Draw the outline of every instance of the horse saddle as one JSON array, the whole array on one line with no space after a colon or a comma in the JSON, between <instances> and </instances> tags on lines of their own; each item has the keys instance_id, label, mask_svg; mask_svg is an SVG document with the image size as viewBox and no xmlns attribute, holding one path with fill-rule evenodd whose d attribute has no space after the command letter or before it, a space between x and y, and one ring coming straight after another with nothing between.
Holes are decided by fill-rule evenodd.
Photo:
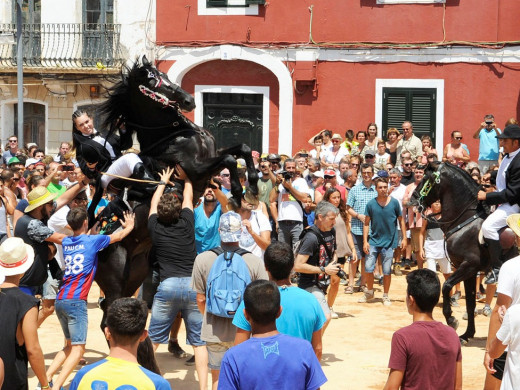
<instances>
[{"instance_id":1,"label":"horse saddle","mask_svg":"<svg viewBox=\"0 0 520 390\"><path fill-rule=\"evenodd\" d=\"M516 235L509 227L505 226L498 231L499 235L499 240L503 250L506 251L513 247L514 244L515 246L516 240ZM479 232L479 242L481 245L485 245L482 229Z\"/></svg>"},{"instance_id":2,"label":"horse saddle","mask_svg":"<svg viewBox=\"0 0 520 390\"><path fill-rule=\"evenodd\" d=\"M121 227L120 219L124 219L124 212L130 210L127 204L122 198L116 197L108 204L96 218L96 222L98 222L100 226L99 234L108 235L113 233Z\"/></svg>"}]
</instances>

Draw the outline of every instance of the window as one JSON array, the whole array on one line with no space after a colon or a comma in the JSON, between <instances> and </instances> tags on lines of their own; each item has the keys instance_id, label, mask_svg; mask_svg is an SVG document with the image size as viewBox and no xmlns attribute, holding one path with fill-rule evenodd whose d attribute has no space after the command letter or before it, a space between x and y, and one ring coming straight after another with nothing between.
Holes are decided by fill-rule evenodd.
<instances>
[{"instance_id":1,"label":"window","mask_svg":"<svg viewBox=\"0 0 520 390\"><path fill-rule=\"evenodd\" d=\"M436 100L437 90L434 88L383 88L383 115L382 122L383 138L386 139L386 133L389 128L394 127L400 130L402 123L406 120L410 120L413 124L413 133L419 138L424 135L429 135L432 139L432 145L435 145L436 137Z\"/></svg>"},{"instance_id":2,"label":"window","mask_svg":"<svg viewBox=\"0 0 520 390\"><path fill-rule=\"evenodd\" d=\"M24 103L23 106L23 139L25 144L30 143L35 143L41 148L45 147L45 105L34 103ZM14 131L15 135L18 135L18 118L16 114L14 117ZM14 104L14 112L17 113L17 104Z\"/></svg>"},{"instance_id":3,"label":"window","mask_svg":"<svg viewBox=\"0 0 520 390\"><path fill-rule=\"evenodd\" d=\"M421 3L444 3L447 1L445 0L377 0L376 3L379 4L402 4Z\"/></svg>"},{"instance_id":4,"label":"window","mask_svg":"<svg viewBox=\"0 0 520 390\"><path fill-rule=\"evenodd\" d=\"M261 4L261 5L265 4L265 0L206 0L206 5L208 8L217 7L249 7L250 5Z\"/></svg>"},{"instance_id":5,"label":"window","mask_svg":"<svg viewBox=\"0 0 520 390\"><path fill-rule=\"evenodd\" d=\"M113 26L114 20L114 13L113 0L83 0L83 44L82 48L83 60L83 65L88 66L94 66L99 61L106 65L111 65L114 53L114 30Z\"/></svg>"}]
</instances>

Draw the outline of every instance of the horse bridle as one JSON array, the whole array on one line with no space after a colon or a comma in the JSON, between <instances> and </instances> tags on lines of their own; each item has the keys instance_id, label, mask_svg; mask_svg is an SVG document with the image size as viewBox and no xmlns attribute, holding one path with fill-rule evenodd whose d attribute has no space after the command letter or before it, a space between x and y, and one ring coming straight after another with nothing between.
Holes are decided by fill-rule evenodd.
<instances>
[{"instance_id":1,"label":"horse bridle","mask_svg":"<svg viewBox=\"0 0 520 390\"><path fill-rule=\"evenodd\" d=\"M430 193L435 183L436 184L440 184L440 172L445 163L441 163L433 173L431 178L428 178L420 192L419 205L418 209L421 215L426 221L436 223L440 225L450 225L457 221L476 201L470 201L455 218L449 221L443 221L432 218L442 213L442 209L441 212L426 215L424 214L425 208L422 203L424 198ZM472 216L445 233L445 238L446 240L453 234L475 220L482 216L483 212L481 211Z\"/></svg>"}]
</instances>

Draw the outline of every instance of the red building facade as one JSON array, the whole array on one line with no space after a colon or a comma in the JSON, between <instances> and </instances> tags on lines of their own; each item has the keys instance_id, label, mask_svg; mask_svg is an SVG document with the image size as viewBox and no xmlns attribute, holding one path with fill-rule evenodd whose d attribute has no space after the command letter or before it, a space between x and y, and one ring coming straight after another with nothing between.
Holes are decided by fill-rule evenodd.
<instances>
[{"instance_id":1,"label":"red building facade","mask_svg":"<svg viewBox=\"0 0 520 390\"><path fill-rule=\"evenodd\" d=\"M347 129L365 130L370 121L378 124L380 135L385 136L388 127L399 127L403 120L412 120L417 134L431 134L438 151L449 141L451 130L461 130L473 158L477 160L478 142L471 137L487 113L493 113L500 128L508 118L520 116L519 86L520 82L520 7L517 0L486 1L480 0L414 0L425 4L412 3L408 0L303 1L299 0L270 1L263 4L245 4L264 0L187 0L183 2L159 0L157 4L157 38L159 67L196 97L197 107L191 118L213 131L220 146L235 142L246 142L259 151L292 154L301 148L310 148L306 141L321 129L327 128L343 135Z\"/></svg>"}]
</instances>

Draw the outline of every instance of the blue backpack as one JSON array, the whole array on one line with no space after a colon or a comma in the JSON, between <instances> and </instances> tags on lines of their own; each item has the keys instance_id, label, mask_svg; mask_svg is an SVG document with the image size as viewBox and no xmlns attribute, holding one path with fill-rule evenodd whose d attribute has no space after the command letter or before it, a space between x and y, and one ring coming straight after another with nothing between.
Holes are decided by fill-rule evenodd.
<instances>
[{"instance_id":1,"label":"blue backpack","mask_svg":"<svg viewBox=\"0 0 520 390\"><path fill-rule=\"evenodd\" d=\"M242 256L249 252L240 248L232 252L228 252L219 247L210 250L218 255L211 268L207 280L206 303L206 311L217 316L228 318L233 318L237 309L241 302L246 287L251 281L250 272Z\"/></svg>"}]
</instances>

